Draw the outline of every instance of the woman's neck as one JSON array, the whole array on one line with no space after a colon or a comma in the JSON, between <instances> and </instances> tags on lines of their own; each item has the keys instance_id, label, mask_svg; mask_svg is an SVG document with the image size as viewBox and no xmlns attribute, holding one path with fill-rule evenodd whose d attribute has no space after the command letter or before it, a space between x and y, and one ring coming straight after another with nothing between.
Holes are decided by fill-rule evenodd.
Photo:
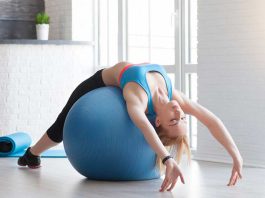
<instances>
[{"instance_id":1,"label":"woman's neck","mask_svg":"<svg viewBox=\"0 0 265 198\"><path fill-rule=\"evenodd\" d=\"M161 110L163 106L169 102L169 100L166 94L161 88L157 87L156 88L154 92L153 99L154 111L158 114Z\"/></svg>"}]
</instances>

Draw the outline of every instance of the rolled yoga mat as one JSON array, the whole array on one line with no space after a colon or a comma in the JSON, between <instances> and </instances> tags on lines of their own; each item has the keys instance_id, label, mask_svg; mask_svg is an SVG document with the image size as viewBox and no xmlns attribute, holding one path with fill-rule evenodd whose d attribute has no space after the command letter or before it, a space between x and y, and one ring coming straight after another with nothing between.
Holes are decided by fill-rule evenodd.
<instances>
[{"instance_id":1,"label":"rolled yoga mat","mask_svg":"<svg viewBox=\"0 0 265 198\"><path fill-rule=\"evenodd\" d=\"M18 157L22 156L25 152L26 149L30 146L32 141L30 137L27 133L21 132L17 132L6 136L1 136L0 139L0 157ZM55 150L51 149L44 152L41 156L41 157L54 158L65 158L66 156L65 151L63 150Z\"/></svg>"}]
</instances>

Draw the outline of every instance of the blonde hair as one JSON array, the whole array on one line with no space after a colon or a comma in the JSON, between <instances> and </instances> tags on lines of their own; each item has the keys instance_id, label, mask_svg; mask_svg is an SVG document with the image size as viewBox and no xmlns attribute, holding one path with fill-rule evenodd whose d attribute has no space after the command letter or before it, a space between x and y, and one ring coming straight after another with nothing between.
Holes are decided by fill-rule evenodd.
<instances>
[{"instance_id":1,"label":"blonde hair","mask_svg":"<svg viewBox=\"0 0 265 198\"><path fill-rule=\"evenodd\" d=\"M188 163L190 163L191 159L191 155L189 143L187 135L180 135L176 137L172 138L168 137L166 131L161 126L156 128L156 131L161 141L166 148L174 159L176 160L177 164L179 164L181 160L183 153L187 154L188 159ZM161 173L162 172L165 170L165 166L162 164L162 160L158 157L157 157L156 161L156 165L159 169Z\"/></svg>"}]
</instances>

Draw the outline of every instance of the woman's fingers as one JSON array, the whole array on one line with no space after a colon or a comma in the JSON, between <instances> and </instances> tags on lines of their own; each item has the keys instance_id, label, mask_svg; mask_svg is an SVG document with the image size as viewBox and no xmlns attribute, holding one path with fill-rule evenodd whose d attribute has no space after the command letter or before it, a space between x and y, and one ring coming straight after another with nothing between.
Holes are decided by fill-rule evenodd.
<instances>
[{"instance_id":1,"label":"woman's fingers","mask_svg":"<svg viewBox=\"0 0 265 198\"><path fill-rule=\"evenodd\" d=\"M171 187L167 190L170 191L175 187L175 186L177 182L178 178L178 175L177 178L175 180L171 179L172 180L168 179L165 179L161 187L160 191L162 192L165 191L169 186ZM185 184L183 176L181 174L179 175L183 184Z\"/></svg>"},{"instance_id":2,"label":"woman's fingers","mask_svg":"<svg viewBox=\"0 0 265 198\"><path fill-rule=\"evenodd\" d=\"M179 175L181 179L181 181L184 185L185 183L184 178L182 174Z\"/></svg>"},{"instance_id":3,"label":"woman's fingers","mask_svg":"<svg viewBox=\"0 0 265 198\"><path fill-rule=\"evenodd\" d=\"M233 179L231 185L234 185L235 181L237 178L237 173L234 173Z\"/></svg>"},{"instance_id":4,"label":"woman's fingers","mask_svg":"<svg viewBox=\"0 0 265 198\"><path fill-rule=\"evenodd\" d=\"M238 175L237 175L234 181L233 185L235 185L236 184L239 177Z\"/></svg>"},{"instance_id":5,"label":"woman's fingers","mask_svg":"<svg viewBox=\"0 0 265 198\"><path fill-rule=\"evenodd\" d=\"M168 184L170 182L168 178L165 178L161 186L161 187L160 191L164 191Z\"/></svg>"},{"instance_id":6,"label":"woman's fingers","mask_svg":"<svg viewBox=\"0 0 265 198\"><path fill-rule=\"evenodd\" d=\"M230 179L228 186L232 185L236 179L237 177L237 172L233 171L231 176Z\"/></svg>"},{"instance_id":7,"label":"woman's fingers","mask_svg":"<svg viewBox=\"0 0 265 198\"><path fill-rule=\"evenodd\" d=\"M232 174L230 178L229 183L226 185L229 186L232 184L234 176L234 175L233 171Z\"/></svg>"},{"instance_id":8,"label":"woman's fingers","mask_svg":"<svg viewBox=\"0 0 265 198\"><path fill-rule=\"evenodd\" d=\"M166 184L163 190L164 192L167 188L168 190L169 185L173 182L170 182L173 180L169 180Z\"/></svg>"},{"instance_id":9,"label":"woman's fingers","mask_svg":"<svg viewBox=\"0 0 265 198\"><path fill-rule=\"evenodd\" d=\"M163 181L162 185L161 186L160 191L164 188L167 178L166 180L166 177Z\"/></svg>"},{"instance_id":10,"label":"woman's fingers","mask_svg":"<svg viewBox=\"0 0 265 198\"><path fill-rule=\"evenodd\" d=\"M171 191L174 187L177 182L177 178L175 181L173 181L169 189L167 189L167 191Z\"/></svg>"},{"instance_id":11,"label":"woman's fingers","mask_svg":"<svg viewBox=\"0 0 265 198\"><path fill-rule=\"evenodd\" d=\"M181 172L178 168L176 163L171 163L173 164L168 164L167 168L166 169L165 179L164 180L161 186L160 191L161 192L165 191L166 189L171 190L173 189L176 183L179 176L180 176L181 180L184 185L184 182L185 184L184 179L181 173ZM172 162L174 162L173 160Z\"/></svg>"},{"instance_id":12,"label":"woman's fingers","mask_svg":"<svg viewBox=\"0 0 265 198\"><path fill-rule=\"evenodd\" d=\"M242 175L241 172L238 171L238 176L239 174L240 179L242 179Z\"/></svg>"}]
</instances>

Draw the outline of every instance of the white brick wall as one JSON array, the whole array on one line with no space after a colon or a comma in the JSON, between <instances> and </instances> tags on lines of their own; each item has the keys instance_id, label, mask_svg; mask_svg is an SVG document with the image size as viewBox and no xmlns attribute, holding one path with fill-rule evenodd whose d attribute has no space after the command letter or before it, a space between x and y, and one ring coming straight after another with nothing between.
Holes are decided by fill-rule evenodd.
<instances>
[{"instance_id":1,"label":"white brick wall","mask_svg":"<svg viewBox=\"0 0 265 198\"><path fill-rule=\"evenodd\" d=\"M259 0L255 0L251 1L247 0L206 0L202 1L198 1L198 63L198 93L199 103L206 106L221 118L232 135L242 154L245 164L261 166L265 166L265 149L264 145L265 137L265 94L264 90L265 82L265 29L264 22L265 14L264 10L265 6L265 1ZM199 124L198 135L198 149L196 157L199 159L227 162L231 162L230 158L221 146L215 141L206 128Z\"/></svg>"},{"instance_id":2,"label":"white brick wall","mask_svg":"<svg viewBox=\"0 0 265 198\"><path fill-rule=\"evenodd\" d=\"M86 45L0 45L0 85L1 89L0 96L0 133L7 134L17 131L24 131L29 133L35 143L55 120L65 104L75 87L84 80L93 74L93 50L92 46Z\"/></svg>"},{"instance_id":3,"label":"white brick wall","mask_svg":"<svg viewBox=\"0 0 265 198\"><path fill-rule=\"evenodd\" d=\"M7 134L20 130L28 132L33 137L33 142L37 141L40 137L55 120L58 115L65 104L74 88L82 81L94 73L93 58L93 46L83 45L1 45L0 46L0 113L0 135ZM93 4L94 0L45 0L45 10L50 17L50 26L49 39L54 40L74 40L93 41Z\"/></svg>"}]
</instances>

